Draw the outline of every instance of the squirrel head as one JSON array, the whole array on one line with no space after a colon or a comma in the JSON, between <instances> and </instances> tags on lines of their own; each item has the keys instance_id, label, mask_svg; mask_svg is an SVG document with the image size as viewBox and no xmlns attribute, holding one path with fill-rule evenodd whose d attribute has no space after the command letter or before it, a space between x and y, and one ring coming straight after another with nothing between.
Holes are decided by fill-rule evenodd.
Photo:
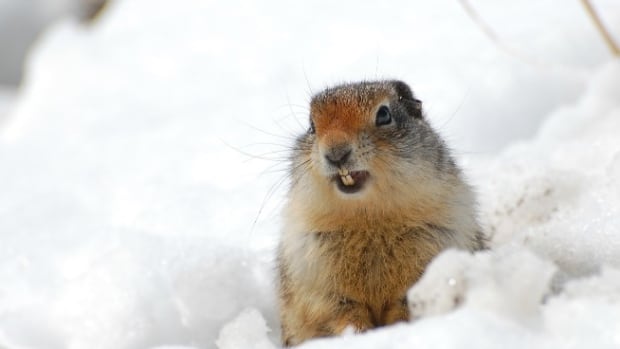
<instances>
[{"instance_id":1,"label":"squirrel head","mask_svg":"<svg viewBox=\"0 0 620 349\"><path fill-rule=\"evenodd\" d=\"M421 103L403 81L389 80L345 84L329 88L315 95L311 100L308 130L297 137L290 156L290 184L285 216L293 228L302 231L363 231L379 225L386 229L400 229L403 224L414 225L437 224L450 226L457 221L461 210L470 210L472 201L469 187L465 184L448 148L424 117Z\"/></svg>"},{"instance_id":2,"label":"squirrel head","mask_svg":"<svg viewBox=\"0 0 620 349\"><path fill-rule=\"evenodd\" d=\"M435 175L436 166L450 160L443 143L424 118L421 101L417 100L407 83L395 80L343 84L326 89L313 97L310 104L310 124L307 132L299 137L292 158L292 177L294 185L303 185L327 195L348 199L359 199L367 195L379 198L401 193L405 185L411 188L418 184L424 185L424 178Z\"/></svg>"}]
</instances>

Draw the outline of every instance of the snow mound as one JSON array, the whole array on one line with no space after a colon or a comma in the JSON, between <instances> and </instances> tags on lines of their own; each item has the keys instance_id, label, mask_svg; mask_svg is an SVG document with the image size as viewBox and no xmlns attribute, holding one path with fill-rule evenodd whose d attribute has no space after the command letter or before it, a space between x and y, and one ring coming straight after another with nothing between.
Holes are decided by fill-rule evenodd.
<instances>
[{"instance_id":1,"label":"snow mound","mask_svg":"<svg viewBox=\"0 0 620 349\"><path fill-rule=\"evenodd\" d=\"M266 349L275 349L276 347L265 334L271 330L269 330L264 319L259 311L252 308L244 310L237 318L225 325L222 329L216 342L219 349L243 349L247 348Z\"/></svg>"},{"instance_id":2,"label":"snow mound","mask_svg":"<svg viewBox=\"0 0 620 349\"><path fill-rule=\"evenodd\" d=\"M583 276L599 271L602 264L620 268L620 217L618 169L620 165L620 102L620 62L612 62L603 66L592 77L583 96L572 104L564 106L551 115L543 125L537 137L530 142L517 145L509 149L497 159L486 164L487 168L478 170L475 177L482 194L482 212L496 245L509 242L518 242L556 263L563 271L572 276Z\"/></svg>"},{"instance_id":3,"label":"snow mound","mask_svg":"<svg viewBox=\"0 0 620 349\"><path fill-rule=\"evenodd\" d=\"M133 347L144 348L164 343L195 344L202 346L213 341L224 323L234 318L245 307L258 306L261 311L271 313L274 308L270 261L260 260L270 253L244 250L210 239L160 237L125 231L121 233L90 232L88 240L75 243L70 253L63 252L67 246L47 246L26 256L22 255L0 269L2 277L8 278L7 272L19 273L21 281L10 288L20 292L3 293L1 328L12 340L5 344L10 347L47 347L86 348L95 343L103 348ZM36 282L42 289L31 289L30 282ZM31 241L42 244L40 238L31 236ZM13 257L22 254L21 248L12 253ZM42 262L53 261L43 269ZM17 280L17 274L11 280Z\"/></svg>"},{"instance_id":4,"label":"snow mound","mask_svg":"<svg viewBox=\"0 0 620 349\"><path fill-rule=\"evenodd\" d=\"M536 316L542 300L549 291L550 281L555 269L551 264L538 258L528 251L504 248L491 252L482 252L474 255L461 251L446 251L433 261L421 279L408 293L409 306L413 318L444 314L460 305L503 315L526 324L531 323Z\"/></svg>"}]
</instances>

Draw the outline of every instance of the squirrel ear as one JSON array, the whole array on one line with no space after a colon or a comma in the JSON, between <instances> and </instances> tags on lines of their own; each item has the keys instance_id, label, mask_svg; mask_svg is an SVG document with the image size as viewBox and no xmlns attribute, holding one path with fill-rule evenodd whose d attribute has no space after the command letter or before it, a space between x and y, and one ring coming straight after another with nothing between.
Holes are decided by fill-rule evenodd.
<instances>
[{"instance_id":1,"label":"squirrel ear","mask_svg":"<svg viewBox=\"0 0 620 349\"><path fill-rule=\"evenodd\" d=\"M402 99L409 100L413 100L415 99L412 92L410 88L405 82L398 80L393 80L391 83L395 90L401 101Z\"/></svg>"},{"instance_id":2,"label":"squirrel ear","mask_svg":"<svg viewBox=\"0 0 620 349\"><path fill-rule=\"evenodd\" d=\"M412 99L414 100L405 100L403 101L406 108L409 114L413 116L415 118L423 118L422 106L422 102L421 101L417 99Z\"/></svg>"},{"instance_id":3,"label":"squirrel ear","mask_svg":"<svg viewBox=\"0 0 620 349\"><path fill-rule=\"evenodd\" d=\"M414 99L414 103L416 108L417 109L421 111L422 109L422 101L417 99Z\"/></svg>"},{"instance_id":4,"label":"squirrel ear","mask_svg":"<svg viewBox=\"0 0 620 349\"><path fill-rule=\"evenodd\" d=\"M422 102L414 97L413 93L410 88L404 81L395 80L391 82L398 96L399 101L403 103L408 113L415 118L423 118L422 109Z\"/></svg>"}]
</instances>

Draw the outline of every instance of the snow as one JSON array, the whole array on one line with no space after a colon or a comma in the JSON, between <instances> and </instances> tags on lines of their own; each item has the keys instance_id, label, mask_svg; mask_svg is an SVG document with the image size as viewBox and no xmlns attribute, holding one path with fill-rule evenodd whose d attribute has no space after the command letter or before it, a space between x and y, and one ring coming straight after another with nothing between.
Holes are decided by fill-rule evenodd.
<instances>
[{"instance_id":1,"label":"snow","mask_svg":"<svg viewBox=\"0 0 620 349\"><path fill-rule=\"evenodd\" d=\"M422 317L447 313L462 305L500 314L527 325L535 323L532 318L546 293L555 269L550 263L538 259L531 252L517 249L502 248L489 253L479 253L473 256L462 251L447 251L435 260L423 277L408 293L408 299L411 312L414 317Z\"/></svg>"},{"instance_id":2,"label":"snow","mask_svg":"<svg viewBox=\"0 0 620 349\"><path fill-rule=\"evenodd\" d=\"M269 330L264 319L258 310L250 308L245 310L235 319L223 327L216 342L217 346L222 349L241 349L246 348L269 349L275 349L276 347L265 335Z\"/></svg>"},{"instance_id":3,"label":"snow","mask_svg":"<svg viewBox=\"0 0 620 349\"><path fill-rule=\"evenodd\" d=\"M0 57L0 84L18 85L21 77L23 62L29 48L36 39L38 34L49 24L65 15L76 13L79 8L78 2L83 0L30 0L26 1L12 0L0 0L0 46L2 50Z\"/></svg>"},{"instance_id":4,"label":"snow","mask_svg":"<svg viewBox=\"0 0 620 349\"><path fill-rule=\"evenodd\" d=\"M49 29L34 48L27 65L24 83L0 131L0 348L278 348L279 327L274 286L274 252L279 226L278 210L286 187L286 152L295 134L306 129L308 95L336 81L397 77L409 82L427 110L429 119L447 139L479 194L481 220L492 238L492 250L472 255L449 250L434 260L420 282L409 293L410 307L418 320L369 332L307 342L305 348L451 348L467 346L482 348L614 348L620 344L620 62L612 59L578 3L567 4L558 0L528 1L510 5L489 1L471 2L514 54L501 49L484 36L456 1L397 1L369 6L353 2L273 3L140 0L118 0L96 26L85 27L68 19ZM616 37L620 31L620 6L612 0L594 2Z\"/></svg>"},{"instance_id":5,"label":"snow","mask_svg":"<svg viewBox=\"0 0 620 349\"><path fill-rule=\"evenodd\" d=\"M11 107L15 100L16 96L16 92L14 88L8 86L4 86L0 84L0 128L6 123L6 119L11 109Z\"/></svg>"}]
</instances>

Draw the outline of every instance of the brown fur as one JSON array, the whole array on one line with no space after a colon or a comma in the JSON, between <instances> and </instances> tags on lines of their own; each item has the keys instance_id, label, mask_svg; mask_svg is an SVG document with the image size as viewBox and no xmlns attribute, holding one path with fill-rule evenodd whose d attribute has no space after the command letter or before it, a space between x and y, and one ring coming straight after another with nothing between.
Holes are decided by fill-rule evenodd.
<instances>
[{"instance_id":1,"label":"brown fur","mask_svg":"<svg viewBox=\"0 0 620 349\"><path fill-rule=\"evenodd\" d=\"M314 131L300 137L292 161L292 183L284 213L284 231L279 249L280 299L283 343L288 346L298 344L310 338L340 334L348 327L359 332L409 319L405 293L420 277L429 261L445 248L456 247L471 250L482 248L483 239L475 218L473 197L442 142L421 115L412 115L420 105L404 83L391 81L344 85L329 89L314 97L311 103L311 120L314 125ZM340 192L334 183L335 168L325 161L324 154L339 145L351 147L352 155L343 166L352 171L368 170L370 176L360 193L346 194ZM376 112L383 105L389 105L395 122L386 126L375 126Z\"/></svg>"}]
</instances>

